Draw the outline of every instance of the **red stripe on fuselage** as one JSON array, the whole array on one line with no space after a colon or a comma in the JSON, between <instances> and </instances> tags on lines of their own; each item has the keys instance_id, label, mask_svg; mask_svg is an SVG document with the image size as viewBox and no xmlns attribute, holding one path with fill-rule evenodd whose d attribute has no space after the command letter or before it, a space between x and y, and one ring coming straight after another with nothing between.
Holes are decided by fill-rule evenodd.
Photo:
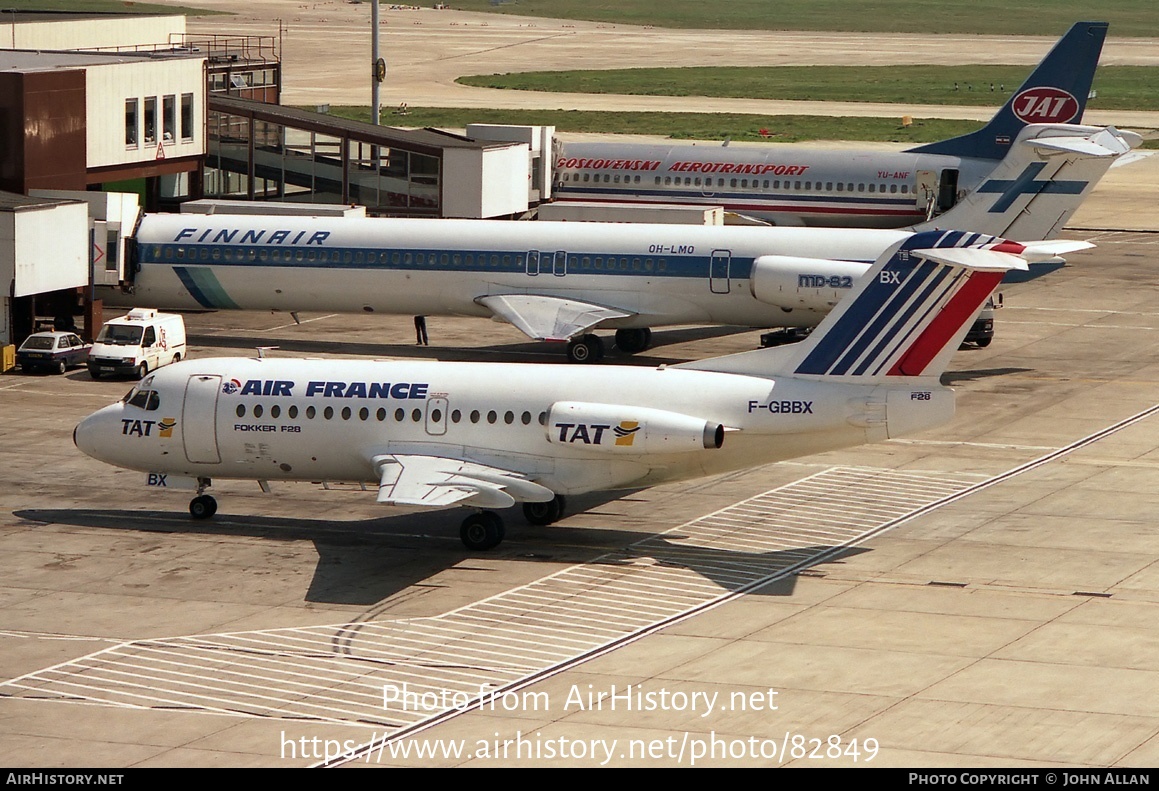
<instances>
[{"instance_id":1,"label":"red stripe on fuselage","mask_svg":"<svg viewBox=\"0 0 1159 791\"><path fill-rule=\"evenodd\" d=\"M797 214L838 214L903 217L924 220L925 214L906 209L862 209L858 208L805 206L798 204L787 204L781 205L714 202L711 197L705 196L703 204L694 203L690 205L702 205L709 206L720 205L727 210L736 211L758 211ZM635 198L629 201L578 195L573 197L555 196L554 202L577 202L615 204L625 203L640 204L660 204L685 203L671 199L657 199Z\"/></svg>"},{"instance_id":2,"label":"red stripe on fuselage","mask_svg":"<svg viewBox=\"0 0 1159 791\"><path fill-rule=\"evenodd\" d=\"M891 376L919 376L929 364L942 350L950 339L986 300L1006 273L977 271L970 274L967 281L952 298L950 302L908 349L887 374Z\"/></svg>"}]
</instances>

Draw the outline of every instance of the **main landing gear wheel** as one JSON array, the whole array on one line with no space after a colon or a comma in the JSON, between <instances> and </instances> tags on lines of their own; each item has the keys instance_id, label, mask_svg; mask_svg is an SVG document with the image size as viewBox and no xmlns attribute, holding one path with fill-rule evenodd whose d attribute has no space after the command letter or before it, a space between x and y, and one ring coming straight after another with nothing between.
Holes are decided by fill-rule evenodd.
<instances>
[{"instance_id":1,"label":"main landing gear wheel","mask_svg":"<svg viewBox=\"0 0 1159 791\"><path fill-rule=\"evenodd\" d=\"M522 507L525 518L530 524L543 526L551 524L557 521L563 516L566 504L565 496L556 494L553 500L545 502L525 502Z\"/></svg>"},{"instance_id":2,"label":"main landing gear wheel","mask_svg":"<svg viewBox=\"0 0 1159 791\"><path fill-rule=\"evenodd\" d=\"M650 345L652 332L649 328L618 329L615 334L615 344L619 350L627 354L635 354L646 350Z\"/></svg>"},{"instance_id":3,"label":"main landing gear wheel","mask_svg":"<svg viewBox=\"0 0 1159 791\"><path fill-rule=\"evenodd\" d=\"M217 512L217 504L215 498L209 495L202 494L194 498L190 503L189 510L192 517L199 520L211 518Z\"/></svg>"},{"instance_id":4,"label":"main landing gear wheel","mask_svg":"<svg viewBox=\"0 0 1159 791\"><path fill-rule=\"evenodd\" d=\"M567 345L567 356L570 363L594 363L602 359L604 355L604 346L602 340L594 334L586 334L580 338L572 339Z\"/></svg>"},{"instance_id":5,"label":"main landing gear wheel","mask_svg":"<svg viewBox=\"0 0 1159 791\"><path fill-rule=\"evenodd\" d=\"M483 511L469 516L462 522L460 532L461 540L468 549L475 551L485 551L493 548L502 542L505 535L505 528L502 520L495 512Z\"/></svg>"}]
</instances>

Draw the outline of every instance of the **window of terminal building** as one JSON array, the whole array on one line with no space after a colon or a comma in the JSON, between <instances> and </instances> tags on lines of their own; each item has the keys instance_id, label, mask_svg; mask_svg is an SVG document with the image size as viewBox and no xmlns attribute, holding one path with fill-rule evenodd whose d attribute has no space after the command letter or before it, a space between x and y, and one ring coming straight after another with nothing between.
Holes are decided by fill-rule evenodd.
<instances>
[{"instance_id":1,"label":"window of terminal building","mask_svg":"<svg viewBox=\"0 0 1159 791\"><path fill-rule=\"evenodd\" d=\"M148 145L157 143L157 116L156 97L146 97L144 100L144 144Z\"/></svg>"},{"instance_id":2,"label":"window of terminal building","mask_svg":"<svg viewBox=\"0 0 1159 791\"><path fill-rule=\"evenodd\" d=\"M188 93L181 96L181 139L186 142L191 142L194 138L193 117L193 93Z\"/></svg>"},{"instance_id":3,"label":"window of terminal building","mask_svg":"<svg viewBox=\"0 0 1159 791\"><path fill-rule=\"evenodd\" d=\"M162 114L163 118L163 141L167 143L172 143L176 138L176 97L172 95L163 96L162 106L163 110Z\"/></svg>"},{"instance_id":4,"label":"window of terminal building","mask_svg":"<svg viewBox=\"0 0 1159 791\"><path fill-rule=\"evenodd\" d=\"M138 108L138 99L134 98L125 100L125 145L128 147L137 147L138 143L139 123Z\"/></svg>"}]
</instances>

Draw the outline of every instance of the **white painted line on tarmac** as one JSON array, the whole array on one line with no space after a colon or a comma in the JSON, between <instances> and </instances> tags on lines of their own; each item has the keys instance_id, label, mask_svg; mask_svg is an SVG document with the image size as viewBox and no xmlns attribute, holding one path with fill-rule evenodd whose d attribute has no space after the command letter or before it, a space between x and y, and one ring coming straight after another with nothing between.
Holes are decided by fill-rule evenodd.
<instances>
[{"instance_id":1,"label":"white painted line on tarmac","mask_svg":"<svg viewBox=\"0 0 1159 791\"><path fill-rule=\"evenodd\" d=\"M299 321L258 330L258 332L270 332L281 329L294 327L304 324L336 317L340 314L329 314L322 316L301 320Z\"/></svg>"},{"instance_id":2,"label":"white painted line on tarmac","mask_svg":"<svg viewBox=\"0 0 1159 791\"><path fill-rule=\"evenodd\" d=\"M748 498L584 564L568 567L535 581L434 617L203 635L128 642L0 684L0 695L29 699L95 703L132 708L160 708L268 719L345 724L382 730L345 760L354 760L505 694L510 694L764 586L840 556L845 551L945 505L1066 456L1159 412L1159 404L1061 448L907 440L913 444L961 444L1046 453L998 475L847 467L824 468L797 481ZM456 704L410 710L386 704L386 691L406 689Z\"/></svg>"}]
</instances>

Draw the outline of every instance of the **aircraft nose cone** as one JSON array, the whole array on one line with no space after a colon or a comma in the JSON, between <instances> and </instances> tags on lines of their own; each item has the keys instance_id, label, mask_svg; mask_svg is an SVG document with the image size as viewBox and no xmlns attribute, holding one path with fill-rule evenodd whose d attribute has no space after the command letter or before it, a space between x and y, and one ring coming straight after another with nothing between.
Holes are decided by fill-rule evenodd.
<instances>
[{"instance_id":1,"label":"aircraft nose cone","mask_svg":"<svg viewBox=\"0 0 1159 791\"><path fill-rule=\"evenodd\" d=\"M111 407L107 407L82 419L75 427L73 433L74 445L85 454L93 458L104 461L107 455L101 452L102 446L107 447L112 437L106 437L103 443L101 437L102 427L109 424L109 412L116 409L118 405Z\"/></svg>"}]
</instances>

